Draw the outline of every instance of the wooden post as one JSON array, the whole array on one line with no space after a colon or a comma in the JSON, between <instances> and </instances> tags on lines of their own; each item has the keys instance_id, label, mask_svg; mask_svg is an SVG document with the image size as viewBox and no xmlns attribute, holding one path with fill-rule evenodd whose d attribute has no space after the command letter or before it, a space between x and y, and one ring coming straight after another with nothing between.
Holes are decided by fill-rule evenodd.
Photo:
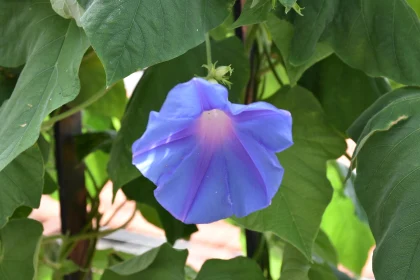
<instances>
[{"instance_id":1,"label":"wooden post","mask_svg":"<svg viewBox=\"0 0 420 280\"><path fill-rule=\"evenodd\" d=\"M76 155L76 148L74 136L81 133L81 113L75 113L69 117L58 122L54 125L55 139L55 155L59 189L61 217L61 230L63 234L67 234L74 235L81 232L85 226L87 221L86 196L85 178L84 173L85 168L84 164L79 162ZM89 246L89 241L85 240L77 243L68 258L81 267L86 265L87 250ZM65 280L80 280L81 273L76 272L65 276Z\"/></svg>"}]
</instances>

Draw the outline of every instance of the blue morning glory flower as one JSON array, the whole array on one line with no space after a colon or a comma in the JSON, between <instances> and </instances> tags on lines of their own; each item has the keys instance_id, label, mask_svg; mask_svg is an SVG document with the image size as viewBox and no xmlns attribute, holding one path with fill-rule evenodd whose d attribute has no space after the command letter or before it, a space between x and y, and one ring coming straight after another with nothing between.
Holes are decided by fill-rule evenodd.
<instances>
[{"instance_id":1,"label":"blue morning glory flower","mask_svg":"<svg viewBox=\"0 0 420 280\"><path fill-rule=\"evenodd\" d=\"M200 78L194 78L190 81L175 86L169 93L159 113L151 111L146 132L132 145L133 163L143 175L156 184L155 196L159 203L175 217L185 223L208 223L232 216L242 217L268 206L280 186L284 172L275 154L284 150L292 145L292 121L290 113L263 102L258 102L247 105L233 104L228 101L228 92L224 86L212 83Z\"/></svg>"}]
</instances>

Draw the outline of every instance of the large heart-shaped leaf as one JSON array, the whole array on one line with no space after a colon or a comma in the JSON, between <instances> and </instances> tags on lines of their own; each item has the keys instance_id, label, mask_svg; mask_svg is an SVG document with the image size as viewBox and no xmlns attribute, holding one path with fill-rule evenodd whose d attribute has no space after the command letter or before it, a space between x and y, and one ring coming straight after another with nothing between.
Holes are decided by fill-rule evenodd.
<instances>
[{"instance_id":1,"label":"large heart-shaped leaf","mask_svg":"<svg viewBox=\"0 0 420 280\"><path fill-rule=\"evenodd\" d=\"M116 189L142 175L132 164L132 159L131 146L136 139L140 138L146 127L150 111L159 111L168 93L176 84L188 81L196 75L202 76L206 76L206 70L201 66L206 63L206 56L204 43L194 49L179 57L170 61L159 64L146 70L129 102L123 119L121 128L116 138L112 148L110 162L108 166L108 171ZM233 102L239 103L243 100L243 92L249 76L249 64L243 50L243 44L236 38L232 37L222 41L212 43L212 54L214 61L218 61L218 65L227 65L231 64L234 70L230 80L233 84L229 93L229 99Z\"/></svg>"},{"instance_id":2,"label":"large heart-shaped leaf","mask_svg":"<svg viewBox=\"0 0 420 280\"><path fill-rule=\"evenodd\" d=\"M184 1L162 0L126 0L122 1L108 0L95 1L87 10L82 18L82 24L93 46L106 69L108 86L135 71L176 57L203 42L205 33L222 23L228 15L234 0L188 0Z\"/></svg>"},{"instance_id":3,"label":"large heart-shaped leaf","mask_svg":"<svg viewBox=\"0 0 420 280\"><path fill-rule=\"evenodd\" d=\"M4 226L9 218L19 206L27 206L33 208L38 208L43 190L44 180L44 170L42 154L36 145L21 154L16 158L0 172L0 229Z\"/></svg>"},{"instance_id":4,"label":"large heart-shaped leaf","mask_svg":"<svg viewBox=\"0 0 420 280\"><path fill-rule=\"evenodd\" d=\"M357 174L355 184L357 195L368 216L370 225L377 244L373 258L373 270L377 279L417 279L420 274L420 268L418 264L420 260L420 225L418 215L420 211L420 191L418 184L420 177L420 167L419 162L420 152L418 144L420 140L420 92L419 88L401 88L385 95L372 105L355 123L356 128L365 126L361 134L357 133L358 129L351 129L353 138L358 140L358 145L356 150Z\"/></svg>"},{"instance_id":5,"label":"large heart-shaped leaf","mask_svg":"<svg viewBox=\"0 0 420 280\"><path fill-rule=\"evenodd\" d=\"M261 270L255 261L244 257L238 257L233 259L227 260L211 259L206 261L199 272L195 280L219 280L223 279L230 280L264 280L265 278L263 275Z\"/></svg>"},{"instance_id":6,"label":"large heart-shaped leaf","mask_svg":"<svg viewBox=\"0 0 420 280\"><path fill-rule=\"evenodd\" d=\"M391 90L389 83L383 78L373 78L368 76L363 72L350 67L339 59L336 55L332 55L327 58L319 62L307 71L299 82L299 84L311 90L317 97L324 109L330 122L338 129L344 133L363 111L369 107L374 101L384 94Z\"/></svg>"},{"instance_id":7,"label":"large heart-shaped leaf","mask_svg":"<svg viewBox=\"0 0 420 280\"><path fill-rule=\"evenodd\" d=\"M28 0L18 1L0 0L1 21L0 46L0 65L12 67L18 66L26 62L25 66L19 78L11 97L0 107L0 117L3 121L0 127L0 171L18 155L35 143L38 137L42 121L50 112L75 98L80 88L78 73L81 59L88 46L88 42L82 30L72 21L63 19L52 10L50 3L43 0Z\"/></svg>"},{"instance_id":8,"label":"large heart-shaped leaf","mask_svg":"<svg viewBox=\"0 0 420 280\"><path fill-rule=\"evenodd\" d=\"M330 126L320 105L314 96L308 91L298 86L293 88L284 87L272 97L268 101L280 108L291 111L293 121L293 135L294 145L278 155L280 162L285 170L283 181L279 191L275 196L270 206L241 219L235 219L247 228L259 231L271 231L297 248L309 259L311 258L313 244L318 232L324 211L331 199L332 190L326 176L326 160L337 158L345 152L345 143L343 138Z\"/></svg>"},{"instance_id":9,"label":"large heart-shaped leaf","mask_svg":"<svg viewBox=\"0 0 420 280\"><path fill-rule=\"evenodd\" d=\"M188 252L185 250L179 250L173 249L169 244L164 244L161 246L153 249L141 255L110 267L106 269L100 280L127 280L148 279L171 280L185 280L185 275L184 268Z\"/></svg>"},{"instance_id":10,"label":"large heart-shaped leaf","mask_svg":"<svg viewBox=\"0 0 420 280\"><path fill-rule=\"evenodd\" d=\"M371 76L385 76L403 84L412 85L420 85L420 78L417 74L420 70L420 54L418 50L420 46L420 21L416 14L405 0L372 0L368 1L354 0L300 0L300 5L305 8L303 17L294 17L295 32L291 47L290 62L295 65L301 65L310 59L315 51L317 42L321 40L329 43L340 58L352 67L362 70Z\"/></svg>"},{"instance_id":11,"label":"large heart-shaped leaf","mask_svg":"<svg viewBox=\"0 0 420 280\"><path fill-rule=\"evenodd\" d=\"M4 228L0 229L0 279L34 279L38 260L38 252L43 230L42 225L36 221L28 219L16 219L10 221Z\"/></svg>"}]
</instances>

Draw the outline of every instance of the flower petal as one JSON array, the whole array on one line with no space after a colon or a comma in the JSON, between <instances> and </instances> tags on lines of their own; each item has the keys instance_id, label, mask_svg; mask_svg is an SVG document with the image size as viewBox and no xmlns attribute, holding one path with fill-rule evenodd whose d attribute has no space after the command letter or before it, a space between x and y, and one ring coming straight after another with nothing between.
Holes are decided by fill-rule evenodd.
<instances>
[{"instance_id":1,"label":"flower petal","mask_svg":"<svg viewBox=\"0 0 420 280\"><path fill-rule=\"evenodd\" d=\"M279 109L272 105L264 102L257 102L247 105L231 104L230 108L235 129L251 136L257 141L264 145L268 149L274 152L280 152L288 148L293 144L292 135L292 121L291 114L287 111Z\"/></svg>"},{"instance_id":2,"label":"flower petal","mask_svg":"<svg viewBox=\"0 0 420 280\"><path fill-rule=\"evenodd\" d=\"M193 79L185 83L180 84L174 87L169 93L160 111L161 116L167 118L191 118L198 117L203 111L215 109L224 109L228 107L228 100L227 96L228 94L226 88L220 85L211 83L201 78L193 78Z\"/></svg>"},{"instance_id":3,"label":"flower petal","mask_svg":"<svg viewBox=\"0 0 420 280\"><path fill-rule=\"evenodd\" d=\"M194 78L188 82L177 86L170 92L159 113L151 112L148 126L143 136L133 144L133 164L149 179L157 185L155 196L161 205L177 218L186 223L208 223L234 215L242 217L268 206L280 186L284 171L274 153L284 150L293 144L291 129L292 122L290 113L263 102L259 102L248 105L231 104L228 100L226 88L199 78Z\"/></svg>"},{"instance_id":4,"label":"flower petal","mask_svg":"<svg viewBox=\"0 0 420 280\"><path fill-rule=\"evenodd\" d=\"M208 223L229 217L234 214L239 217L245 216L257 210L267 207L271 202L272 198L279 188L284 171L275 155L269 152L246 134L240 135L233 135L225 140L223 146L215 146L217 150L207 146L196 144L177 166L175 171L168 176L164 182L159 180L158 187L155 191L155 195L160 204L177 218L186 223Z\"/></svg>"},{"instance_id":5,"label":"flower petal","mask_svg":"<svg viewBox=\"0 0 420 280\"><path fill-rule=\"evenodd\" d=\"M264 208L271 204L271 200L279 188L283 176L284 170L280 165L277 158L273 153L268 151L261 145L245 134L238 132L225 146L224 152L226 160L226 167L228 171L229 184L234 214L238 217L243 217L253 212Z\"/></svg>"},{"instance_id":6,"label":"flower petal","mask_svg":"<svg viewBox=\"0 0 420 280\"><path fill-rule=\"evenodd\" d=\"M224 158L222 153L214 153L208 149L204 149L197 144L184 158L170 178L163 184L159 184L155 192L155 196L159 203L173 215L178 219L188 224L195 223L208 223L228 217L233 214L231 204L229 200L229 191L226 179L226 168L224 168Z\"/></svg>"},{"instance_id":7,"label":"flower petal","mask_svg":"<svg viewBox=\"0 0 420 280\"><path fill-rule=\"evenodd\" d=\"M164 171L163 169L169 170L171 166L178 162L183 155L188 152L189 147L188 143L195 143L195 137L192 137L193 133L191 128L194 121L193 119L186 119L170 120L160 117L159 113L151 112L148 125L146 131L141 138L134 142L132 146L133 158L133 163L141 172L147 178L156 183Z\"/></svg>"}]
</instances>

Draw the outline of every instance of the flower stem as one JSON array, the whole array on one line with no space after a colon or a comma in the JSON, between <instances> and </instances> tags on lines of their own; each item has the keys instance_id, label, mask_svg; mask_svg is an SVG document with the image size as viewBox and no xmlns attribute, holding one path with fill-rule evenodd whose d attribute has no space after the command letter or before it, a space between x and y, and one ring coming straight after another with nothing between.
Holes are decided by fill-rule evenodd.
<instances>
[{"instance_id":1,"label":"flower stem","mask_svg":"<svg viewBox=\"0 0 420 280\"><path fill-rule=\"evenodd\" d=\"M208 70L210 71L212 64L211 47L211 45L209 33L206 33L205 36L206 52L207 62Z\"/></svg>"}]
</instances>

